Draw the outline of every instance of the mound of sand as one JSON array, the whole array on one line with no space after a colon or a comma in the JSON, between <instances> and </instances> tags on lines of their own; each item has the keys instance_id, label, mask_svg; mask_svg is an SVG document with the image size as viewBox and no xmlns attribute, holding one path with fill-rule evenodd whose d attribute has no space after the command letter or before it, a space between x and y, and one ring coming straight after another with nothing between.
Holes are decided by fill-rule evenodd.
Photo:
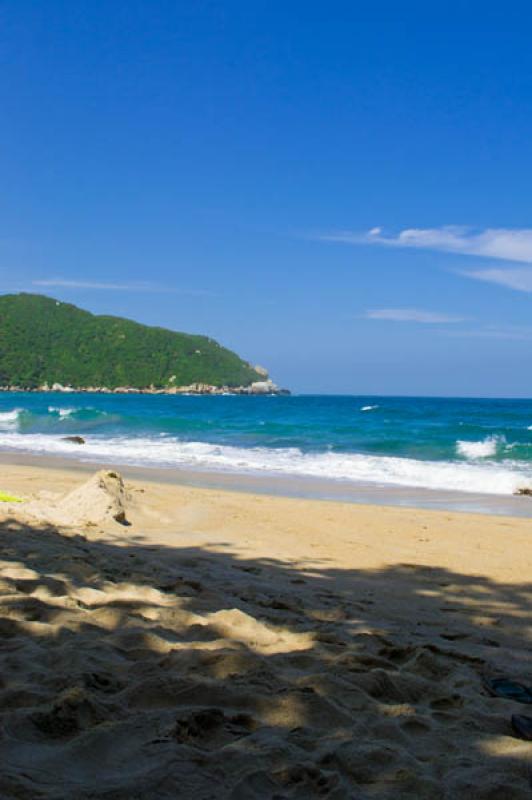
<instances>
[{"instance_id":1,"label":"mound of sand","mask_svg":"<svg viewBox=\"0 0 532 800\"><path fill-rule=\"evenodd\" d=\"M66 526L80 526L104 524L111 521L123 524L128 524L126 513L127 496L121 475L113 471L101 470L80 486L62 496L55 497L48 494L24 506L24 512L31 517L57 525Z\"/></svg>"}]
</instances>

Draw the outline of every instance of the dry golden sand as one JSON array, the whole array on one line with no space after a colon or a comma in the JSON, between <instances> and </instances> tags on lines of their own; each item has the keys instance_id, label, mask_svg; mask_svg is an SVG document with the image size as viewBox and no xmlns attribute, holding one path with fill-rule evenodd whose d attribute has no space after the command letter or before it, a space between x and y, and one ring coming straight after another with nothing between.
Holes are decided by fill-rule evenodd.
<instances>
[{"instance_id":1,"label":"dry golden sand","mask_svg":"<svg viewBox=\"0 0 532 800\"><path fill-rule=\"evenodd\" d=\"M532 745L513 736L510 714L527 712L527 706L488 696L482 677L506 674L532 683L531 628L532 525L529 520L277 498L127 481L125 502L130 527L110 520L95 524L41 521L21 506L0 506L0 798L106 799L175 798L252 800L256 798L523 800L531 797ZM77 472L3 465L0 474L1 489L47 504L87 478Z\"/></svg>"}]
</instances>

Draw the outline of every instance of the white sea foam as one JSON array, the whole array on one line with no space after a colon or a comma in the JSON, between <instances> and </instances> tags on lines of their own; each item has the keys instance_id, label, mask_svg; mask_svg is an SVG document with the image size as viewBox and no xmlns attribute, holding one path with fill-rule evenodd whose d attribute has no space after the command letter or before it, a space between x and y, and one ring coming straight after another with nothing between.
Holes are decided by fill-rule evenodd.
<instances>
[{"instance_id":1,"label":"white sea foam","mask_svg":"<svg viewBox=\"0 0 532 800\"><path fill-rule=\"evenodd\" d=\"M11 430L16 429L19 418L21 413L24 409L17 408L7 412L0 412L0 430Z\"/></svg>"},{"instance_id":2,"label":"white sea foam","mask_svg":"<svg viewBox=\"0 0 532 800\"><path fill-rule=\"evenodd\" d=\"M497 449L500 445L505 444L504 437L489 436L480 441L475 441L457 440L456 447L457 454L465 457L471 459L488 458L497 454Z\"/></svg>"},{"instance_id":3,"label":"white sea foam","mask_svg":"<svg viewBox=\"0 0 532 800\"><path fill-rule=\"evenodd\" d=\"M48 409L49 413L57 413L61 419L69 416L76 412L79 409L73 408L65 408L49 406Z\"/></svg>"},{"instance_id":4,"label":"white sea foam","mask_svg":"<svg viewBox=\"0 0 532 800\"><path fill-rule=\"evenodd\" d=\"M379 408L379 406L377 405L367 405L362 407L359 409L363 412L371 411Z\"/></svg>"},{"instance_id":5,"label":"white sea foam","mask_svg":"<svg viewBox=\"0 0 532 800\"><path fill-rule=\"evenodd\" d=\"M161 466L243 473L301 476L385 485L405 486L441 490L508 495L520 487L532 485L532 466L525 467L517 462L508 460L501 463L434 462L405 458L327 452L317 453L304 453L296 448L243 448L197 442L183 442L171 436L165 437L87 437L86 444L73 450L72 445L55 436L44 434L22 434L2 432L0 436L0 448L4 449L73 457L84 461L121 463L142 466Z\"/></svg>"}]
</instances>

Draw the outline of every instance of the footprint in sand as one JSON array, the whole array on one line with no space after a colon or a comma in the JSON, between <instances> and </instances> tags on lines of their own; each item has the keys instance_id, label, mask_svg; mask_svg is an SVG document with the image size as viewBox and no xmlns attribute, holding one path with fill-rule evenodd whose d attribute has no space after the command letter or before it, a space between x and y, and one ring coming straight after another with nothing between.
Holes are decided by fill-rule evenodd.
<instances>
[{"instance_id":1,"label":"footprint in sand","mask_svg":"<svg viewBox=\"0 0 532 800\"><path fill-rule=\"evenodd\" d=\"M110 673L96 672L87 673L83 676L84 684L87 689L107 694L111 694L119 692L124 688L124 684L114 675Z\"/></svg>"},{"instance_id":2,"label":"footprint in sand","mask_svg":"<svg viewBox=\"0 0 532 800\"><path fill-rule=\"evenodd\" d=\"M464 704L464 700L459 694L452 694L454 695L444 696L431 701L430 708L436 711L443 711L451 709L461 708Z\"/></svg>"},{"instance_id":3,"label":"footprint in sand","mask_svg":"<svg viewBox=\"0 0 532 800\"><path fill-rule=\"evenodd\" d=\"M64 691L51 705L46 711L38 711L31 714L30 719L37 730L43 735L52 739L70 738L84 730L100 723L109 718L112 714L101 704L80 687Z\"/></svg>"},{"instance_id":4,"label":"footprint in sand","mask_svg":"<svg viewBox=\"0 0 532 800\"><path fill-rule=\"evenodd\" d=\"M409 735L414 736L427 736L431 731L431 724L425 719L416 717L412 717L405 720L400 726L403 731Z\"/></svg>"},{"instance_id":5,"label":"footprint in sand","mask_svg":"<svg viewBox=\"0 0 532 800\"><path fill-rule=\"evenodd\" d=\"M330 797L330 793L334 791L339 785L340 779L337 773L327 772L310 763L305 763L301 764L296 764L278 772L272 776L284 787L288 789L295 788L299 790L298 795L307 797L318 796Z\"/></svg>"},{"instance_id":6,"label":"footprint in sand","mask_svg":"<svg viewBox=\"0 0 532 800\"><path fill-rule=\"evenodd\" d=\"M205 749L217 749L224 746L230 742L249 735L258 727L258 723L248 714L240 713L232 716L226 715L220 708L207 708L205 709L193 710L179 716L171 733L172 737L180 744L184 744Z\"/></svg>"}]
</instances>

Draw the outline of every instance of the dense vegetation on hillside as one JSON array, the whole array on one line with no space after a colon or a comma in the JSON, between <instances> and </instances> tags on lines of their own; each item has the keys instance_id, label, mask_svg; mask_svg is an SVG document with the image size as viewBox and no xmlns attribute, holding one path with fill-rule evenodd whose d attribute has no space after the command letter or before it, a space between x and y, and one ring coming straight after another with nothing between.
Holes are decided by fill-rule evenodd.
<instances>
[{"instance_id":1,"label":"dense vegetation on hillside","mask_svg":"<svg viewBox=\"0 0 532 800\"><path fill-rule=\"evenodd\" d=\"M208 337L174 332L166 329L146 326L123 318L108 316L97 316L73 306L38 294L0 295L0 385L14 385L31 388L56 382L75 387L104 386L159 387L186 385L196 382L231 386L246 385L263 378L249 365L232 352Z\"/></svg>"}]
</instances>

